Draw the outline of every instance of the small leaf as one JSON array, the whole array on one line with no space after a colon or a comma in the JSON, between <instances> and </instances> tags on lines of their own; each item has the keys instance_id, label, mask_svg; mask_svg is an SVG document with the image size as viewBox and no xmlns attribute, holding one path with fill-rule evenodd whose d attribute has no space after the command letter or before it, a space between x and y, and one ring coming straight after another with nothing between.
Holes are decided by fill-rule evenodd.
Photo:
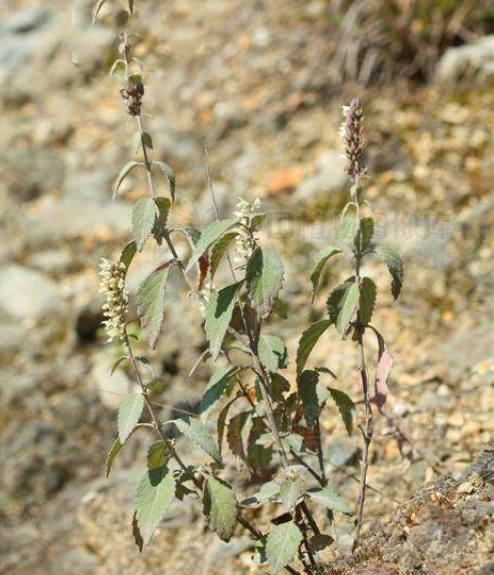
<instances>
[{"instance_id":1,"label":"small leaf","mask_svg":"<svg viewBox=\"0 0 494 575\"><path fill-rule=\"evenodd\" d=\"M369 247L373 237L374 231L374 220L370 217L363 217L360 222L361 230L361 251L365 251Z\"/></svg>"},{"instance_id":2,"label":"small leaf","mask_svg":"<svg viewBox=\"0 0 494 575\"><path fill-rule=\"evenodd\" d=\"M270 391L272 396L276 401L283 401L283 393L290 390L290 384L288 380L279 373L271 373Z\"/></svg>"},{"instance_id":3,"label":"small leaf","mask_svg":"<svg viewBox=\"0 0 494 575\"><path fill-rule=\"evenodd\" d=\"M173 171L165 162L159 161L154 161L150 164L156 165L167 179L169 184L171 197L173 202L175 201L176 183L175 175Z\"/></svg>"},{"instance_id":4,"label":"small leaf","mask_svg":"<svg viewBox=\"0 0 494 575\"><path fill-rule=\"evenodd\" d=\"M140 394L130 394L123 399L118 412L118 425L119 439L121 444L124 444L127 438L131 435L141 416L144 404L144 397Z\"/></svg>"},{"instance_id":5,"label":"small leaf","mask_svg":"<svg viewBox=\"0 0 494 575\"><path fill-rule=\"evenodd\" d=\"M203 416L207 415L225 393L227 392L234 375L239 372L241 368L229 365L221 369L211 377L202 398L199 409L199 413Z\"/></svg>"},{"instance_id":6,"label":"small leaf","mask_svg":"<svg viewBox=\"0 0 494 575\"><path fill-rule=\"evenodd\" d=\"M110 474L113 463L122 448L122 445L119 439L120 438L116 438L109 453L108 454L106 462L106 477L108 478Z\"/></svg>"},{"instance_id":7,"label":"small leaf","mask_svg":"<svg viewBox=\"0 0 494 575\"><path fill-rule=\"evenodd\" d=\"M393 356L387 351L383 350L379 355L378 364L376 369L375 384L375 392L374 397L370 400L380 408L382 408L386 402L389 390L387 385L387 381L394 362Z\"/></svg>"},{"instance_id":8,"label":"small leaf","mask_svg":"<svg viewBox=\"0 0 494 575\"><path fill-rule=\"evenodd\" d=\"M357 309L359 301L359 289L357 285L354 281L348 280L335 288L327 300L327 305L331 321L336 324L337 330L341 337L344 337L349 323L352 319Z\"/></svg>"},{"instance_id":9,"label":"small leaf","mask_svg":"<svg viewBox=\"0 0 494 575\"><path fill-rule=\"evenodd\" d=\"M404 272L403 263L399 255L391 248L383 246L376 247L376 252L381 260L387 267L392 277L391 291L395 300L398 299L403 283Z\"/></svg>"},{"instance_id":10,"label":"small leaf","mask_svg":"<svg viewBox=\"0 0 494 575\"><path fill-rule=\"evenodd\" d=\"M302 540L302 534L297 526L292 522L288 522L275 526L270 532L267 539L266 552L269 565L273 574L280 572L287 565L291 562L296 555L300 544Z\"/></svg>"},{"instance_id":11,"label":"small leaf","mask_svg":"<svg viewBox=\"0 0 494 575\"><path fill-rule=\"evenodd\" d=\"M116 371L123 361L127 360L127 358L126 356L122 356L116 360L111 369L111 376L113 375L115 371Z\"/></svg>"},{"instance_id":12,"label":"small leaf","mask_svg":"<svg viewBox=\"0 0 494 575\"><path fill-rule=\"evenodd\" d=\"M155 469L162 468L166 466L170 458L170 454L164 442L162 441L157 441L150 446L148 450L147 458L147 462L148 470L151 471Z\"/></svg>"},{"instance_id":13,"label":"small leaf","mask_svg":"<svg viewBox=\"0 0 494 575\"><path fill-rule=\"evenodd\" d=\"M240 283L238 283L224 288L213 295L206 309L205 332L210 346L210 350L213 361L218 358L224 338L231 321L236 301L236 298Z\"/></svg>"},{"instance_id":14,"label":"small leaf","mask_svg":"<svg viewBox=\"0 0 494 575\"><path fill-rule=\"evenodd\" d=\"M275 298L273 306L273 310L277 315L283 319L287 319L288 315L288 305L283 300L279 298Z\"/></svg>"},{"instance_id":15,"label":"small leaf","mask_svg":"<svg viewBox=\"0 0 494 575\"><path fill-rule=\"evenodd\" d=\"M141 252L148 237L153 229L156 219L156 206L155 201L151 198L140 198L134 205L132 213L132 228L138 251Z\"/></svg>"},{"instance_id":16,"label":"small leaf","mask_svg":"<svg viewBox=\"0 0 494 575\"><path fill-rule=\"evenodd\" d=\"M237 508L237 500L230 486L219 479L210 475L206 475L206 488L204 492L204 512L208 519L209 526L223 541L227 542L231 539L236 524Z\"/></svg>"},{"instance_id":17,"label":"small leaf","mask_svg":"<svg viewBox=\"0 0 494 575\"><path fill-rule=\"evenodd\" d=\"M151 539L157 526L163 517L166 510L172 502L175 490L175 482L173 474L165 467L161 467L146 472L139 485L136 493L137 515L137 524L144 543L147 544Z\"/></svg>"},{"instance_id":18,"label":"small leaf","mask_svg":"<svg viewBox=\"0 0 494 575\"><path fill-rule=\"evenodd\" d=\"M355 405L349 396L345 393L335 388L328 388L329 391L338 408L346 428L348 434L351 435L353 431L353 415L351 411L355 409Z\"/></svg>"},{"instance_id":19,"label":"small leaf","mask_svg":"<svg viewBox=\"0 0 494 575\"><path fill-rule=\"evenodd\" d=\"M240 412L231 418L228 425L227 434L227 440L228 446L234 455L238 457L243 461L247 461L247 454L244 447L244 443L249 436L252 428L252 420L251 413L247 412Z\"/></svg>"},{"instance_id":20,"label":"small leaf","mask_svg":"<svg viewBox=\"0 0 494 575\"><path fill-rule=\"evenodd\" d=\"M92 21L93 25L95 24L98 17L99 13L103 7L107 0L98 0L93 9L92 17Z\"/></svg>"},{"instance_id":21,"label":"small leaf","mask_svg":"<svg viewBox=\"0 0 494 575\"><path fill-rule=\"evenodd\" d=\"M226 234L217 241L214 245L211 251L210 264L210 275L212 281L214 277L223 257L227 251L228 247L238 234L235 232Z\"/></svg>"},{"instance_id":22,"label":"small leaf","mask_svg":"<svg viewBox=\"0 0 494 575\"><path fill-rule=\"evenodd\" d=\"M116 196L121 185L130 172L136 167L144 167L144 164L142 162L134 161L128 161L121 170L115 182L113 189L113 201Z\"/></svg>"},{"instance_id":23,"label":"small leaf","mask_svg":"<svg viewBox=\"0 0 494 575\"><path fill-rule=\"evenodd\" d=\"M209 225L196 243L187 267L187 272L198 262L200 257L232 227L236 224L236 220L231 219L223 220L216 221Z\"/></svg>"},{"instance_id":24,"label":"small leaf","mask_svg":"<svg viewBox=\"0 0 494 575\"><path fill-rule=\"evenodd\" d=\"M174 422L180 432L193 441L198 445L218 463L222 464L222 460L217 446L213 438L204 424L197 419L184 418L182 419L174 420Z\"/></svg>"},{"instance_id":25,"label":"small leaf","mask_svg":"<svg viewBox=\"0 0 494 575\"><path fill-rule=\"evenodd\" d=\"M280 369L287 368L288 354L285 342L281 337L273 335L263 335L259 337L258 349L258 353L260 361L269 372L274 372Z\"/></svg>"},{"instance_id":26,"label":"small leaf","mask_svg":"<svg viewBox=\"0 0 494 575\"><path fill-rule=\"evenodd\" d=\"M163 240L166 236L166 226L168 218L170 207L171 209L171 202L167 198L159 197L155 200L158 211L158 215L156 219L153 227L152 232L157 243L161 245Z\"/></svg>"},{"instance_id":27,"label":"small leaf","mask_svg":"<svg viewBox=\"0 0 494 575\"><path fill-rule=\"evenodd\" d=\"M150 134L146 132L143 132L141 136L141 140L144 145L148 148L152 150L154 149L153 144L152 138Z\"/></svg>"},{"instance_id":28,"label":"small leaf","mask_svg":"<svg viewBox=\"0 0 494 575\"><path fill-rule=\"evenodd\" d=\"M126 62L122 59L117 59L113 64L110 70L109 75L112 76L118 73L120 67L121 69L122 67L122 74L125 74L126 66Z\"/></svg>"},{"instance_id":29,"label":"small leaf","mask_svg":"<svg viewBox=\"0 0 494 575\"><path fill-rule=\"evenodd\" d=\"M348 254L352 254L359 228L359 223L355 217L345 216L340 220L335 233L335 242L338 249Z\"/></svg>"},{"instance_id":30,"label":"small leaf","mask_svg":"<svg viewBox=\"0 0 494 575\"><path fill-rule=\"evenodd\" d=\"M225 428L226 424L226 420L231 406L239 397L236 397L230 401L223 407L218 416L217 424L218 442L218 446L220 457L222 454L222 447Z\"/></svg>"},{"instance_id":31,"label":"small leaf","mask_svg":"<svg viewBox=\"0 0 494 575\"><path fill-rule=\"evenodd\" d=\"M254 306L260 307L272 305L283 285L284 273L282 261L276 252L268 247L258 247L251 256L246 267L246 285L252 302Z\"/></svg>"},{"instance_id":32,"label":"small leaf","mask_svg":"<svg viewBox=\"0 0 494 575\"><path fill-rule=\"evenodd\" d=\"M317 488L310 489L307 493L311 500L318 504L322 505L333 511L339 511L345 514L351 514L351 510L347 503L343 500L332 490L326 487L321 489Z\"/></svg>"},{"instance_id":33,"label":"small leaf","mask_svg":"<svg viewBox=\"0 0 494 575\"><path fill-rule=\"evenodd\" d=\"M362 325L367 325L370 323L376 299L376 285L370 278L364 277L361 283L360 290L359 319Z\"/></svg>"},{"instance_id":34,"label":"small leaf","mask_svg":"<svg viewBox=\"0 0 494 575\"><path fill-rule=\"evenodd\" d=\"M280 495L282 503L286 511L291 511L295 506L299 499L305 491L305 487L303 479L299 477L294 478L284 478L280 484Z\"/></svg>"},{"instance_id":35,"label":"small leaf","mask_svg":"<svg viewBox=\"0 0 494 575\"><path fill-rule=\"evenodd\" d=\"M280 497L280 484L275 481L270 481L263 484L259 492L243 500L241 503L244 506L257 505L265 503L271 501Z\"/></svg>"},{"instance_id":36,"label":"small leaf","mask_svg":"<svg viewBox=\"0 0 494 575\"><path fill-rule=\"evenodd\" d=\"M316 256L316 264L310 278L313 287L312 296L312 301L314 300L317 290L319 286L321 276L326 263L330 258L339 253L341 253L341 250L329 247L321 249Z\"/></svg>"},{"instance_id":37,"label":"small leaf","mask_svg":"<svg viewBox=\"0 0 494 575\"><path fill-rule=\"evenodd\" d=\"M319 385L319 372L311 370L306 370L299 376L299 390L302 401L303 412L308 427L312 429L315 425L319 416L322 406L326 398L324 394L325 387Z\"/></svg>"},{"instance_id":38,"label":"small leaf","mask_svg":"<svg viewBox=\"0 0 494 575\"><path fill-rule=\"evenodd\" d=\"M309 356L322 334L328 329L332 322L329 320L321 320L308 327L303 333L299 342L296 361L297 365L297 374L300 375L304 369L306 363Z\"/></svg>"},{"instance_id":39,"label":"small leaf","mask_svg":"<svg viewBox=\"0 0 494 575\"><path fill-rule=\"evenodd\" d=\"M135 241L131 241L124 248L122 252L120 257L120 261L125 265L127 271L134 257L137 252L137 247Z\"/></svg>"},{"instance_id":40,"label":"small leaf","mask_svg":"<svg viewBox=\"0 0 494 575\"><path fill-rule=\"evenodd\" d=\"M138 289L137 298L138 314L141 320L141 324L145 331L148 341L153 349L156 345L157 340L160 332L164 313L164 298L165 290L170 268L169 265L166 267L159 267L142 282Z\"/></svg>"},{"instance_id":41,"label":"small leaf","mask_svg":"<svg viewBox=\"0 0 494 575\"><path fill-rule=\"evenodd\" d=\"M309 540L309 546L312 552L315 553L322 551L332 544L335 540L330 536L325 534L319 533L312 536Z\"/></svg>"}]
</instances>

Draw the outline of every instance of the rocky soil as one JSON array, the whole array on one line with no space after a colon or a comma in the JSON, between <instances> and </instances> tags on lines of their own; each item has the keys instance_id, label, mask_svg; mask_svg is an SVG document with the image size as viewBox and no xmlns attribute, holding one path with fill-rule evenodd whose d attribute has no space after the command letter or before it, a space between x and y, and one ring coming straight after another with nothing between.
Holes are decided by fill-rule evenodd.
<instances>
[{"instance_id":1,"label":"rocky soil","mask_svg":"<svg viewBox=\"0 0 494 575\"><path fill-rule=\"evenodd\" d=\"M209 222L213 217L204 174L204 146L208 146L211 169L223 215L235 205L238 196L262 198L269 215L265 238L289 261L285 297L291 309L290 319L272 326L287 338L292 358L302 327L324 314L324 293L310 309L308 275L316 249L330 242L334 215L346 198L337 131L343 103L358 94L365 103L369 171L368 196L374 207L381 237L405 254L407 273L403 299L392 306L386 278L370 268L381 293L376 321L396 359L386 417L378 418L372 461L366 525L390 518L398 506L443 474L442 499L420 507L410 524L422 529L415 543L435 534L436 507L470 517L478 562L462 566L459 553L451 549L450 573L488 575L490 565L485 523L491 491L481 483L471 493L460 491L462 472L484 448L493 429L493 262L494 109L491 38L447 54L435 81L428 85L338 86L328 83L320 48L332 40L318 12L323 2L293 0L260 2L171 0L144 2L138 23L143 40L138 45L148 87L146 120L158 155L176 169L178 184L177 222ZM133 155L132 132L120 101L118 80L106 74L117 50L111 15L104 16L103 25L90 26L91 2L84 0L41 2L33 0L5 0L0 8L2 112L0 183L1 457L1 573L12 575L67 573L106 575L188 575L200 567L202 575L263 572L251 560L251 544L242 532L227 546L205 530L199 508L176 503L147 552L137 554L130 530L135 486L144 466L145 437L134 437L109 480L103 478L104 462L115 432L117 404L133 383L125 370L109 376L109 367L120 352L116 346L104 347L95 268L100 257L113 256L129 237L130 203L145 192L144 181L128 179L118 200L110 205L110 185L123 163ZM208 364L191 380L186 376L204 347L197 311L179 283L171 288L165 331L152 360L168 384L162 404L165 418L177 404L196 401L212 368ZM347 437L335 413L328 409L323 422L329 438L325 447L332 485L349 502L355 498L359 437ZM337 373L342 387L358 399L353 346L328 335L314 356ZM332 531L337 543L327 561L347 552L351 523L338 517ZM442 573L441 568L415 558L408 546L411 563L390 567L389 573ZM160 255L158 251L140 260L130 280L132 291ZM231 475L241 488L248 489L247 477L232 465ZM324 285L331 286L346 272L336 264ZM427 488L416 497L427 498L435 487Z\"/></svg>"}]
</instances>

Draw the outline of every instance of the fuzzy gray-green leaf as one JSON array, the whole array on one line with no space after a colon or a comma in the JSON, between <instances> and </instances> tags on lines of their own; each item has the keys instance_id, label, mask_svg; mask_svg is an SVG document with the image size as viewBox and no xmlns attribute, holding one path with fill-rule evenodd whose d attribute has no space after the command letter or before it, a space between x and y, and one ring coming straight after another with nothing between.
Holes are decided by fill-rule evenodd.
<instances>
[{"instance_id":1,"label":"fuzzy gray-green leaf","mask_svg":"<svg viewBox=\"0 0 494 575\"><path fill-rule=\"evenodd\" d=\"M297 351L297 356L296 360L297 366L297 374L300 375L304 369L306 363L310 354L315 346L317 342L324 332L328 329L332 322L329 320L321 320L316 322L307 328L303 333L300 339Z\"/></svg>"},{"instance_id":2,"label":"fuzzy gray-green leaf","mask_svg":"<svg viewBox=\"0 0 494 575\"><path fill-rule=\"evenodd\" d=\"M387 267L392 277L391 291L395 300L399 297L401 290L403 281L404 273L403 263L400 256L391 248L384 246L380 246L376 248L376 252L381 260Z\"/></svg>"},{"instance_id":3,"label":"fuzzy gray-green leaf","mask_svg":"<svg viewBox=\"0 0 494 575\"><path fill-rule=\"evenodd\" d=\"M360 227L361 225L361 232L360 236L361 240L361 250L364 251L369 247L373 237L374 231L374 220L370 217L365 217L361 219Z\"/></svg>"},{"instance_id":4,"label":"fuzzy gray-green leaf","mask_svg":"<svg viewBox=\"0 0 494 575\"><path fill-rule=\"evenodd\" d=\"M292 561L297 554L299 546L302 540L302 534L297 526L292 522L288 522L276 526L271 530L267 538L266 552L269 565L273 574L280 572L287 565Z\"/></svg>"},{"instance_id":5,"label":"fuzzy gray-green leaf","mask_svg":"<svg viewBox=\"0 0 494 575\"><path fill-rule=\"evenodd\" d=\"M335 388L327 388L336 404L338 408L343 421L345 425L347 431L350 436L353 431L353 410L355 409L355 405L349 396L345 393Z\"/></svg>"},{"instance_id":6,"label":"fuzzy gray-green leaf","mask_svg":"<svg viewBox=\"0 0 494 575\"><path fill-rule=\"evenodd\" d=\"M193 441L198 445L216 461L221 464L222 460L217 446L209 431L203 423L196 419L186 418L174 420L174 422L180 432Z\"/></svg>"},{"instance_id":7,"label":"fuzzy gray-green leaf","mask_svg":"<svg viewBox=\"0 0 494 575\"><path fill-rule=\"evenodd\" d=\"M118 430L120 443L124 444L126 440L131 434L138 422L141 416L144 404L144 397L140 394L131 394L124 397L120 406L118 413Z\"/></svg>"},{"instance_id":8,"label":"fuzzy gray-green leaf","mask_svg":"<svg viewBox=\"0 0 494 575\"><path fill-rule=\"evenodd\" d=\"M359 318L362 325L367 325L370 323L376 299L376 285L370 278L364 277L361 283L360 290Z\"/></svg>"},{"instance_id":9,"label":"fuzzy gray-green leaf","mask_svg":"<svg viewBox=\"0 0 494 575\"><path fill-rule=\"evenodd\" d=\"M351 254L355 245L355 240L357 236L359 228L358 220L354 217L350 216L345 216L340 221L337 226L335 234L335 242L338 249L348 254Z\"/></svg>"},{"instance_id":10,"label":"fuzzy gray-green leaf","mask_svg":"<svg viewBox=\"0 0 494 575\"><path fill-rule=\"evenodd\" d=\"M333 290L328 299L327 304L331 322L336 324L337 330L341 337L344 336L349 322L352 318L358 306L359 298L359 288L355 282L351 278Z\"/></svg>"},{"instance_id":11,"label":"fuzzy gray-green leaf","mask_svg":"<svg viewBox=\"0 0 494 575\"><path fill-rule=\"evenodd\" d=\"M228 390L231 382L234 375L239 372L241 368L229 365L221 369L212 376L209 381L202 398L199 410L202 416L207 415L221 398Z\"/></svg>"},{"instance_id":12,"label":"fuzzy gray-green leaf","mask_svg":"<svg viewBox=\"0 0 494 575\"><path fill-rule=\"evenodd\" d=\"M132 213L132 228L138 251L142 251L144 245L154 226L156 219L156 205L154 199L150 198L140 198L134 205Z\"/></svg>"},{"instance_id":13,"label":"fuzzy gray-green leaf","mask_svg":"<svg viewBox=\"0 0 494 575\"><path fill-rule=\"evenodd\" d=\"M137 511L137 522L144 544L148 543L152 537L155 530L173 499L175 490L175 481L172 473L165 467L160 467L146 472L137 489L136 497Z\"/></svg>"},{"instance_id":14,"label":"fuzzy gray-green leaf","mask_svg":"<svg viewBox=\"0 0 494 575\"><path fill-rule=\"evenodd\" d=\"M276 252L269 247L258 247L251 256L246 267L246 275L247 289L249 293L251 301L255 306L260 307L272 304L283 286L284 272L282 261Z\"/></svg>"},{"instance_id":15,"label":"fuzzy gray-green leaf","mask_svg":"<svg viewBox=\"0 0 494 575\"><path fill-rule=\"evenodd\" d=\"M293 478L284 478L280 484L280 495L282 503L286 511L292 510L295 506L297 502L304 492L305 488L304 482L301 477L297 477Z\"/></svg>"},{"instance_id":16,"label":"fuzzy gray-green leaf","mask_svg":"<svg viewBox=\"0 0 494 575\"><path fill-rule=\"evenodd\" d=\"M235 238L238 234L236 232L226 234L217 241L214 245L211 251L210 264L210 275L212 281L220 264L231 243Z\"/></svg>"},{"instance_id":17,"label":"fuzzy gray-green leaf","mask_svg":"<svg viewBox=\"0 0 494 575\"><path fill-rule=\"evenodd\" d=\"M223 541L228 542L232 536L236 524L237 508L237 501L234 493L230 486L229 486L222 481L210 475L206 475L206 488L204 494L204 512L208 519L209 526L219 537Z\"/></svg>"},{"instance_id":18,"label":"fuzzy gray-green leaf","mask_svg":"<svg viewBox=\"0 0 494 575\"><path fill-rule=\"evenodd\" d=\"M209 225L200 237L195 246L187 267L187 271L191 269L199 261L200 257L230 229L236 224L236 220L232 219L222 220L216 221Z\"/></svg>"},{"instance_id":19,"label":"fuzzy gray-green leaf","mask_svg":"<svg viewBox=\"0 0 494 575\"><path fill-rule=\"evenodd\" d=\"M132 170L136 167L144 167L144 164L142 162L134 161L129 161L124 165L119 174L115 182L113 189L113 199L115 199L119 189L125 179Z\"/></svg>"},{"instance_id":20,"label":"fuzzy gray-green leaf","mask_svg":"<svg viewBox=\"0 0 494 575\"><path fill-rule=\"evenodd\" d=\"M137 298L138 314L141 320L141 324L145 331L148 341L153 349L156 345L157 339L160 331L164 313L164 298L165 290L170 268L168 266L161 269L159 268L144 280L139 287L137 294Z\"/></svg>"},{"instance_id":21,"label":"fuzzy gray-green leaf","mask_svg":"<svg viewBox=\"0 0 494 575\"><path fill-rule=\"evenodd\" d=\"M176 182L175 175L173 171L165 162L159 161L153 161L151 165L156 165L161 171L168 181L169 184L172 201L175 201Z\"/></svg>"},{"instance_id":22,"label":"fuzzy gray-green leaf","mask_svg":"<svg viewBox=\"0 0 494 575\"><path fill-rule=\"evenodd\" d=\"M274 335L261 335L259 339L258 348L259 359L266 369L271 372L275 372L279 369L287 368L288 354L285 342L281 337Z\"/></svg>"},{"instance_id":23,"label":"fuzzy gray-green leaf","mask_svg":"<svg viewBox=\"0 0 494 575\"><path fill-rule=\"evenodd\" d=\"M122 448L122 445L118 437L117 437L114 442L110 451L108 454L106 462L106 477L108 478L110 474L113 463Z\"/></svg>"},{"instance_id":24,"label":"fuzzy gray-green leaf","mask_svg":"<svg viewBox=\"0 0 494 575\"><path fill-rule=\"evenodd\" d=\"M332 490L326 487L321 489L315 488L308 491L309 498L319 505L322 505L331 510L335 511L339 511L345 514L350 514L351 510L347 503Z\"/></svg>"},{"instance_id":25,"label":"fuzzy gray-green leaf","mask_svg":"<svg viewBox=\"0 0 494 575\"><path fill-rule=\"evenodd\" d=\"M328 247L320 250L316 256L316 264L310 278L313 287L312 296L313 301L319 286L321 276L326 263L333 256L341 252L341 250Z\"/></svg>"},{"instance_id":26,"label":"fuzzy gray-green leaf","mask_svg":"<svg viewBox=\"0 0 494 575\"><path fill-rule=\"evenodd\" d=\"M206 336L209 342L211 355L214 361L218 358L222 345L225 336L232 317L236 301L236 297L240 284L234 284L224 288L213 295L210 302L207 307L206 313L205 328Z\"/></svg>"},{"instance_id":27,"label":"fuzzy gray-green leaf","mask_svg":"<svg viewBox=\"0 0 494 575\"><path fill-rule=\"evenodd\" d=\"M166 236L166 226L168 218L169 211L171 207L171 201L167 198L162 197L158 197L155 201L158 212L152 231L154 237L159 246L161 245L163 240Z\"/></svg>"}]
</instances>

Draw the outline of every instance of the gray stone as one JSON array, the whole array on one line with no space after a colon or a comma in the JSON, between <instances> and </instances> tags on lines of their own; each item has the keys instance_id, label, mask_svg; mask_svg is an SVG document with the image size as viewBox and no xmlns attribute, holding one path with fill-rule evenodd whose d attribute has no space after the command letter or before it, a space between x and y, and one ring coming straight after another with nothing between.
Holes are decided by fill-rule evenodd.
<instances>
[{"instance_id":1,"label":"gray stone","mask_svg":"<svg viewBox=\"0 0 494 575\"><path fill-rule=\"evenodd\" d=\"M214 565L221 565L226 561L237 556L246 551L253 548L254 542L250 537L241 537L226 543L218 540L215 545L212 551L211 564Z\"/></svg>"},{"instance_id":2,"label":"gray stone","mask_svg":"<svg viewBox=\"0 0 494 575\"><path fill-rule=\"evenodd\" d=\"M486 79L494 77L494 35L489 35L479 38L472 43L456 47L452 47L447 50L439 61L437 68L437 78L442 81L453 82L457 81L463 76L471 74L479 78Z\"/></svg>"},{"instance_id":3,"label":"gray stone","mask_svg":"<svg viewBox=\"0 0 494 575\"><path fill-rule=\"evenodd\" d=\"M455 377L460 378L463 374L476 365L485 360L492 358L494 347L494 322L487 322L473 329L460 333L451 339L444 347L445 363L451 373Z\"/></svg>"},{"instance_id":4,"label":"gray stone","mask_svg":"<svg viewBox=\"0 0 494 575\"><path fill-rule=\"evenodd\" d=\"M321 155L317 160L317 171L313 176L306 179L300 184L294 193L291 198L292 202L307 201L313 200L323 195L337 192L342 189L347 180L344 168L345 163L340 150L331 150Z\"/></svg>"},{"instance_id":5,"label":"gray stone","mask_svg":"<svg viewBox=\"0 0 494 575\"><path fill-rule=\"evenodd\" d=\"M60 291L58 284L39 272L16 264L11 264L4 267L1 272L0 291L0 307L7 313L14 318L22 320L36 320L60 310L62 303Z\"/></svg>"},{"instance_id":6,"label":"gray stone","mask_svg":"<svg viewBox=\"0 0 494 575\"><path fill-rule=\"evenodd\" d=\"M81 172L72 173L66 177L62 190L64 197L72 198L78 201L104 202L108 204L111 197L111 184L107 171L91 171L80 173Z\"/></svg>"}]
</instances>

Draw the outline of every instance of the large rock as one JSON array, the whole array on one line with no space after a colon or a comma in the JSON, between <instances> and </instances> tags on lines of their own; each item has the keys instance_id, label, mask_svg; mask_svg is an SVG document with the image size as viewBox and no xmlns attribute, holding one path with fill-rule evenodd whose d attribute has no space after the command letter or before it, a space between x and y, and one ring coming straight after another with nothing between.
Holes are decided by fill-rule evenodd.
<instances>
[{"instance_id":1,"label":"large rock","mask_svg":"<svg viewBox=\"0 0 494 575\"><path fill-rule=\"evenodd\" d=\"M451 82L457 81L462 77L466 75L473 75L479 78L494 78L494 35L489 35L480 38L472 43L457 47L448 48L440 60L437 67L437 76L439 80Z\"/></svg>"},{"instance_id":2,"label":"large rock","mask_svg":"<svg viewBox=\"0 0 494 575\"><path fill-rule=\"evenodd\" d=\"M44 275L31 269L15 264L10 264L2 269L0 281L0 307L13 318L21 320L37 320L44 316L60 311L62 304L60 290L58 284Z\"/></svg>"}]
</instances>

